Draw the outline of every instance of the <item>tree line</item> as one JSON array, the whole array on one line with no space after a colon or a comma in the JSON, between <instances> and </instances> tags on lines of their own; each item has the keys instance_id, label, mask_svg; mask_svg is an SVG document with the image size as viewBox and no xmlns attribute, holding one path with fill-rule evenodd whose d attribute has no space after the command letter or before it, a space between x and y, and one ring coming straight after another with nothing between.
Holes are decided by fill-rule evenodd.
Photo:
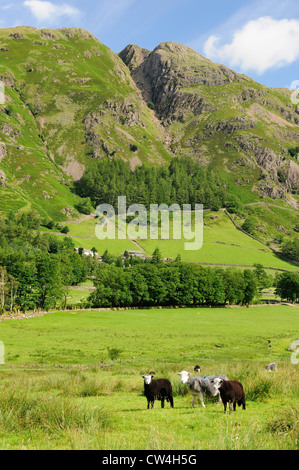
<instances>
[{"instance_id":1,"label":"tree line","mask_svg":"<svg viewBox=\"0 0 299 470\"><path fill-rule=\"evenodd\" d=\"M299 301L299 274L286 272L280 273L276 272L275 277L267 273L261 264L255 264L254 269L214 268L182 262L179 254L173 262L164 262L161 257L161 253L157 247L150 258L141 259L130 256L125 252L124 257L113 256L106 251L102 257L103 262L99 264L95 273L94 285L97 289L88 297L88 307L129 307L178 306L201 306L249 305L258 299L264 288L275 287L275 294L283 300L294 302Z\"/></svg>"},{"instance_id":2,"label":"tree line","mask_svg":"<svg viewBox=\"0 0 299 470\"><path fill-rule=\"evenodd\" d=\"M139 166L132 170L129 163L118 159L103 159L93 161L87 168L83 176L75 185L77 193L86 200L87 207L89 197L95 207L103 203L111 204L116 209L118 196L126 196L128 206L132 204L143 204L148 210L151 204L165 204L169 205L176 204L191 204L192 208L196 204L203 204L205 208L209 208L213 210L218 210L224 206L227 199L226 185L209 169L202 166L190 158L183 158L177 157L170 162L157 167L146 165Z\"/></svg>"},{"instance_id":3,"label":"tree line","mask_svg":"<svg viewBox=\"0 0 299 470\"><path fill-rule=\"evenodd\" d=\"M144 260L131 260L132 264L121 266L117 263L101 263L98 267L94 284L97 290L89 296L88 301L92 307L133 307L167 306L171 305L180 306L186 306L205 305L210 306L230 304L243 305L250 305L258 291L259 282L253 270L223 269L211 268L182 262L178 257L174 262L166 263L161 260L159 250L154 251L152 258Z\"/></svg>"},{"instance_id":4,"label":"tree line","mask_svg":"<svg viewBox=\"0 0 299 470\"><path fill-rule=\"evenodd\" d=\"M14 311L18 309L23 311L37 309L46 309L58 306L65 306L70 286L82 283L95 271L96 261L92 257L81 256L75 252L73 241L67 237L58 237L52 234L42 234L38 231L34 231L27 227L34 218L34 214L29 213L16 216L12 214L7 218L0 219L0 310L3 314L4 310Z\"/></svg>"}]
</instances>

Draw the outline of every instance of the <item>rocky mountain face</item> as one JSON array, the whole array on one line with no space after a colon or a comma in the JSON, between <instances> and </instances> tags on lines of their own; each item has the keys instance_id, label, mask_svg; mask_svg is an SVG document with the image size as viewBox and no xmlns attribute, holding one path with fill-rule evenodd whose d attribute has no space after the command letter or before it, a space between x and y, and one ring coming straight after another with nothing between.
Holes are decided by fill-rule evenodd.
<instances>
[{"instance_id":1,"label":"rocky mountain face","mask_svg":"<svg viewBox=\"0 0 299 470\"><path fill-rule=\"evenodd\" d=\"M222 65L215 64L188 47L171 42L159 44L152 52L145 51L134 45L129 45L119 55L130 70L131 74L145 101L154 104L156 114L168 134L169 147L174 155L188 155L218 171L236 186L240 195L246 193L249 201L254 191L257 196L268 196L275 199L282 198L294 205L299 193L299 173L298 156L291 157L290 150L299 146L299 107L291 104L290 91L271 89L257 83L248 77L236 73Z\"/></svg>"},{"instance_id":2,"label":"rocky mountain face","mask_svg":"<svg viewBox=\"0 0 299 470\"><path fill-rule=\"evenodd\" d=\"M244 203L254 203L262 198L272 198L282 204L296 206L298 202L299 180L298 152L299 142L299 108L291 104L289 90L268 88L221 65L215 64L188 47L171 42L161 43L153 52L130 44L119 54L115 54L87 31L74 28L53 30L19 27L10 29L0 29L0 79L5 85L5 104L0 106L0 194L2 211L35 208L40 213L62 220L77 214L75 207L79 199L72 190L73 182L80 179L91 160L102 158L129 160L132 169L146 162L156 166L177 156L189 156L217 172L230 190Z\"/></svg>"}]
</instances>

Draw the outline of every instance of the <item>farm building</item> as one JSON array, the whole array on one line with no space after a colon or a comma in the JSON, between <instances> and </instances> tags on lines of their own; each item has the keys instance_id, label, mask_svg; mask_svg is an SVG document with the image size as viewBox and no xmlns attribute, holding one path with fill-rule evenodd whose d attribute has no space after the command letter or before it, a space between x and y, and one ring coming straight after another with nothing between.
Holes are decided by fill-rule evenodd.
<instances>
[{"instance_id":1,"label":"farm building","mask_svg":"<svg viewBox=\"0 0 299 470\"><path fill-rule=\"evenodd\" d=\"M137 257L143 259L145 259L145 255L140 251L136 250L127 250L122 254L122 258L123 260L127 258L125 257Z\"/></svg>"},{"instance_id":2,"label":"farm building","mask_svg":"<svg viewBox=\"0 0 299 470\"><path fill-rule=\"evenodd\" d=\"M101 260L97 252L87 249L83 248L82 250L82 254L86 256L91 256L97 258ZM80 253L80 248L75 248L75 251L78 253Z\"/></svg>"}]
</instances>

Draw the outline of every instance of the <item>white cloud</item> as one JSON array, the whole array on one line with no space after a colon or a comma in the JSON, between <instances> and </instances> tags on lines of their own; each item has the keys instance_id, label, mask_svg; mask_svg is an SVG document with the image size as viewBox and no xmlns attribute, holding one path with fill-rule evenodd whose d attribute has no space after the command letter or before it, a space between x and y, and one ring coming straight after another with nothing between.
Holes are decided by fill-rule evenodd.
<instances>
[{"instance_id":1,"label":"white cloud","mask_svg":"<svg viewBox=\"0 0 299 470\"><path fill-rule=\"evenodd\" d=\"M39 22L48 21L54 22L59 18L63 16L76 17L81 13L78 9L67 4L57 5L53 3L48 1L34 0L25 0L24 5L30 9L32 13Z\"/></svg>"},{"instance_id":2,"label":"white cloud","mask_svg":"<svg viewBox=\"0 0 299 470\"><path fill-rule=\"evenodd\" d=\"M204 45L204 54L211 59L227 63L232 67L236 67L245 72L250 71L254 71L261 75L267 70L273 67L281 67L292 63L299 59L299 20L289 19L276 20L270 17L262 17L248 22L243 28L236 31L231 42L223 45L219 45L220 38L214 35L210 36Z\"/></svg>"}]
</instances>

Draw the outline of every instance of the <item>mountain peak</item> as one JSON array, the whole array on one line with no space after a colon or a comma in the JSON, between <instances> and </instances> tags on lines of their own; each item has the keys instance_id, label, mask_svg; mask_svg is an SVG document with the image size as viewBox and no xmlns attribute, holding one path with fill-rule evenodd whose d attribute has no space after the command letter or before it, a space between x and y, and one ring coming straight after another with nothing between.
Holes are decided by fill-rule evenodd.
<instances>
[{"instance_id":1,"label":"mountain peak","mask_svg":"<svg viewBox=\"0 0 299 470\"><path fill-rule=\"evenodd\" d=\"M82 39L90 39L97 42L101 42L88 31L84 29L75 27L69 28L65 28L67 27L57 29L45 28L38 29L38 28L30 26L17 26L10 28L0 28L0 35L1 39L32 39L34 33L41 38L45 40L50 39L54 41L69 39L76 37Z\"/></svg>"},{"instance_id":2,"label":"mountain peak","mask_svg":"<svg viewBox=\"0 0 299 470\"><path fill-rule=\"evenodd\" d=\"M172 53L190 56L194 56L198 59L200 59L211 62L206 58L196 51L188 46L172 41L167 41L161 43L155 48L153 52L163 51L164 50Z\"/></svg>"},{"instance_id":3,"label":"mountain peak","mask_svg":"<svg viewBox=\"0 0 299 470\"><path fill-rule=\"evenodd\" d=\"M140 67L139 66L146 58L151 52L150 50L142 48L137 45L133 44L128 44L119 54L119 56L128 67L132 73L136 68Z\"/></svg>"}]
</instances>

